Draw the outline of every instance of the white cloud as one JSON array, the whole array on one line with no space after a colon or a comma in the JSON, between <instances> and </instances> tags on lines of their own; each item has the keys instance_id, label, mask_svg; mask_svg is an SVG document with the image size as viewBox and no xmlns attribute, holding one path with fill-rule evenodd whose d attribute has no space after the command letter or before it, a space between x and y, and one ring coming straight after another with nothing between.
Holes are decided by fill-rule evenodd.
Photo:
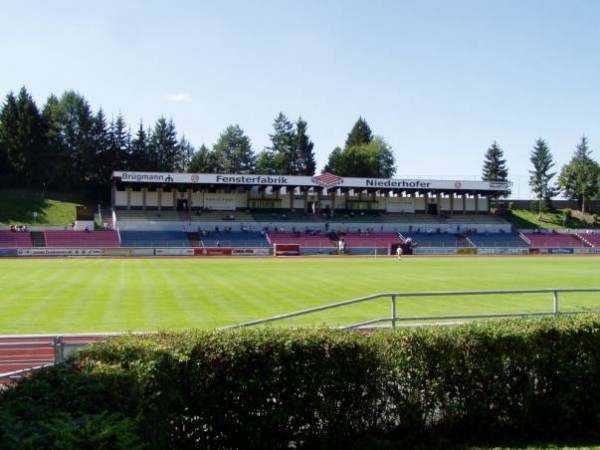
<instances>
[{"instance_id":1,"label":"white cloud","mask_svg":"<svg viewBox=\"0 0 600 450\"><path fill-rule=\"evenodd\" d=\"M165 94L163 98L167 101L178 103L188 103L192 101L192 97L188 94L180 92L179 93L171 94Z\"/></svg>"}]
</instances>

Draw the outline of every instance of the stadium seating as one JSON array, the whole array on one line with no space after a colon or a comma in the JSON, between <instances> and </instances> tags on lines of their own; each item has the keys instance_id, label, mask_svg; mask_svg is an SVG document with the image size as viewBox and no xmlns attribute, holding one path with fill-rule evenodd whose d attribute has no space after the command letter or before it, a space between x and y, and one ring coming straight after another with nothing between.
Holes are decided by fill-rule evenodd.
<instances>
[{"instance_id":1,"label":"stadium seating","mask_svg":"<svg viewBox=\"0 0 600 450\"><path fill-rule=\"evenodd\" d=\"M115 231L79 231L71 230L67 231L59 230L45 230L44 236L47 247L92 247L96 248L109 247L120 247L119 234Z\"/></svg>"},{"instance_id":2,"label":"stadium seating","mask_svg":"<svg viewBox=\"0 0 600 450\"><path fill-rule=\"evenodd\" d=\"M0 230L0 248L28 248L32 247L32 243L30 233L29 231L20 231Z\"/></svg>"},{"instance_id":3,"label":"stadium seating","mask_svg":"<svg viewBox=\"0 0 600 450\"><path fill-rule=\"evenodd\" d=\"M116 210L117 221L180 221L181 219L178 212L173 210L163 210L159 211L155 210Z\"/></svg>"},{"instance_id":4,"label":"stadium seating","mask_svg":"<svg viewBox=\"0 0 600 450\"><path fill-rule=\"evenodd\" d=\"M219 232L211 232L201 236L201 243L203 247L230 247L234 248L265 247L271 247L265 236L259 232L254 231L230 232L221 231Z\"/></svg>"},{"instance_id":5,"label":"stadium seating","mask_svg":"<svg viewBox=\"0 0 600 450\"><path fill-rule=\"evenodd\" d=\"M345 245L347 249L360 248L386 248L391 244L399 244L403 242L400 238L397 233L387 232L354 232L350 233L340 234L339 237L344 239Z\"/></svg>"},{"instance_id":6,"label":"stadium seating","mask_svg":"<svg viewBox=\"0 0 600 450\"><path fill-rule=\"evenodd\" d=\"M258 210L253 210L251 213L251 220L258 222L280 222L284 221L295 222L314 222L319 220L318 215L309 213L303 211L289 210L262 209Z\"/></svg>"},{"instance_id":7,"label":"stadium seating","mask_svg":"<svg viewBox=\"0 0 600 450\"><path fill-rule=\"evenodd\" d=\"M190 247L192 246L189 240L186 232L180 231L139 231L125 230L120 232L121 238L121 243L123 247Z\"/></svg>"},{"instance_id":8,"label":"stadium seating","mask_svg":"<svg viewBox=\"0 0 600 450\"><path fill-rule=\"evenodd\" d=\"M523 233L522 235L526 241L528 241L531 247L540 248L568 248L587 247L587 245L574 234L558 233Z\"/></svg>"},{"instance_id":9,"label":"stadium seating","mask_svg":"<svg viewBox=\"0 0 600 450\"><path fill-rule=\"evenodd\" d=\"M415 245L417 245L420 247L458 247L462 246L460 241L456 235L448 233L416 233L409 236L403 236L406 238L410 237Z\"/></svg>"},{"instance_id":10,"label":"stadium seating","mask_svg":"<svg viewBox=\"0 0 600 450\"><path fill-rule=\"evenodd\" d=\"M579 239L580 239L588 245L592 247L600 247L600 233L578 233L577 235Z\"/></svg>"},{"instance_id":11,"label":"stadium seating","mask_svg":"<svg viewBox=\"0 0 600 450\"><path fill-rule=\"evenodd\" d=\"M267 236L271 244L298 244L302 247L307 248L336 248L333 242L327 235L319 233L294 232L278 231L268 231Z\"/></svg>"},{"instance_id":12,"label":"stadium seating","mask_svg":"<svg viewBox=\"0 0 600 450\"><path fill-rule=\"evenodd\" d=\"M492 247L496 248L509 247L529 247L529 244L519 235L515 233L477 233L464 236L474 247Z\"/></svg>"}]
</instances>

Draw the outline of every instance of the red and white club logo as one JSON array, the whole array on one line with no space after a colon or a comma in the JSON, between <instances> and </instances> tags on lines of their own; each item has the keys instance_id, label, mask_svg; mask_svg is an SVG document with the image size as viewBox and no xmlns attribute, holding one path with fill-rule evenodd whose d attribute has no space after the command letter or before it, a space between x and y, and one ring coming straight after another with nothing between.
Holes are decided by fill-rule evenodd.
<instances>
[{"instance_id":1,"label":"red and white club logo","mask_svg":"<svg viewBox=\"0 0 600 450\"><path fill-rule=\"evenodd\" d=\"M324 173L317 176L312 176L312 181L316 184L323 187L330 188L342 184L344 180L343 177L328 173Z\"/></svg>"},{"instance_id":2,"label":"red and white club logo","mask_svg":"<svg viewBox=\"0 0 600 450\"><path fill-rule=\"evenodd\" d=\"M197 174L192 174L191 177L191 181L194 182L198 182L200 180L200 176Z\"/></svg>"},{"instance_id":3,"label":"red and white club logo","mask_svg":"<svg viewBox=\"0 0 600 450\"><path fill-rule=\"evenodd\" d=\"M454 185L457 189L461 188L462 185L460 181L456 181Z\"/></svg>"}]
</instances>

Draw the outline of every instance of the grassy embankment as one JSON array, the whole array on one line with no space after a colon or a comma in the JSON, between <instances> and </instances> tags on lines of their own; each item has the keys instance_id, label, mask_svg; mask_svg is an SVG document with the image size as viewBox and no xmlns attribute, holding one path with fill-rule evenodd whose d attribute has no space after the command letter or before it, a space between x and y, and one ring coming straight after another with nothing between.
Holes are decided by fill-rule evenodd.
<instances>
[{"instance_id":1,"label":"grassy embankment","mask_svg":"<svg viewBox=\"0 0 600 450\"><path fill-rule=\"evenodd\" d=\"M15 224L50 226L64 226L76 221L76 206L85 205L80 195L72 193L61 193L14 189L0 189L0 224L6 225Z\"/></svg>"}]
</instances>

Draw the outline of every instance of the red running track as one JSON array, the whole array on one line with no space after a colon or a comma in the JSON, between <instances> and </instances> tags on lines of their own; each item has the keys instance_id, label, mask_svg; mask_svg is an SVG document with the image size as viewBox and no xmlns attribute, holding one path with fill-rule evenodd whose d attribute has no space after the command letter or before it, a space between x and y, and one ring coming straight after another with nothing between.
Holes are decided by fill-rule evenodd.
<instances>
[{"instance_id":1,"label":"red running track","mask_svg":"<svg viewBox=\"0 0 600 450\"><path fill-rule=\"evenodd\" d=\"M16 371L55 363L55 350L54 345L57 335L45 335L43 336L0 336L0 384L5 384L11 382L14 378L2 377L2 375ZM90 343L107 339L110 336L94 335L78 335L74 336L62 336L62 342L69 344L77 344L86 345Z\"/></svg>"}]
</instances>

